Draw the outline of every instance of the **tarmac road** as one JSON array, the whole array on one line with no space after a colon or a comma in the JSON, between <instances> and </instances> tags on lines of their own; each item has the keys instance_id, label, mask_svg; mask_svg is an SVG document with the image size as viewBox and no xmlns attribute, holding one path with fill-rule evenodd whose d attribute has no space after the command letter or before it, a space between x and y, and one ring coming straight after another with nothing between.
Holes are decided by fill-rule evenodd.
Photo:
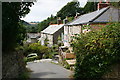
<instances>
[{"instance_id":1,"label":"tarmac road","mask_svg":"<svg viewBox=\"0 0 120 80\"><path fill-rule=\"evenodd\" d=\"M49 62L35 62L37 63L33 62L29 62L31 63L27 63L27 67L31 69L33 72L31 72L30 77L31 78L69 78L69 77L72 73L72 71L66 69L62 67L64 66L57 65Z\"/></svg>"}]
</instances>

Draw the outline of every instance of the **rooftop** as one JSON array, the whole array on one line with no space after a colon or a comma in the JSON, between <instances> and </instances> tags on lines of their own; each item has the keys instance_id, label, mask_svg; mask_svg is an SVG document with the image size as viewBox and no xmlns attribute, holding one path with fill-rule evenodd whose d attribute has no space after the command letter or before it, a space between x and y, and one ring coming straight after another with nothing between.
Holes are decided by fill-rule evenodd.
<instances>
[{"instance_id":1,"label":"rooftop","mask_svg":"<svg viewBox=\"0 0 120 80\"><path fill-rule=\"evenodd\" d=\"M118 10L117 8L112 7L108 6L110 7L106 7L99 10L97 10L93 12L82 15L70 22L65 25L76 25L90 23L104 22L108 22L119 21L118 18L119 17Z\"/></svg>"},{"instance_id":2,"label":"rooftop","mask_svg":"<svg viewBox=\"0 0 120 80\"><path fill-rule=\"evenodd\" d=\"M36 38L40 37L40 33L27 33L27 36L30 38Z\"/></svg>"},{"instance_id":3,"label":"rooftop","mask_svg":"<svg viewBox=\"0 0 120 80\"><path fill-rule=\"evenodd\" d=\"M47 28L40 32L48 34L53 34L64 26L64 24L58 24L60 25L56 24L51 24L53 25L49 25Z\"/></svg>"}]
</instances>

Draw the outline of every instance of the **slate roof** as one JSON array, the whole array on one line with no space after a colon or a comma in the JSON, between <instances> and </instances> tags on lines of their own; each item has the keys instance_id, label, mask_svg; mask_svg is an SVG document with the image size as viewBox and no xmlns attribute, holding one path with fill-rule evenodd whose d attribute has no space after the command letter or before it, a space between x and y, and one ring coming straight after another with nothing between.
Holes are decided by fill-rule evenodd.
<instances>
[{"instance_id":1,"label":"slate roof","mask_svg":"<svg viewBox=\"0 0 120 80\"><path fill-rule=\"evenodd\" d=\"M111 20L111 22L115 21L119 21L118 20L119 15L118 17L119 13L118 15L118 9L117 9L113 7L107 7L103 8L99 10L89 13L79 16L79 17L71 22L70 22L65 25L77 25L81 24L90 23L103 22L110 22Z\"/></svg>"},{"instance_id":2,"label":"slate roof","mask_svg":"<svg viewBox=\"0 0 120 80\"><path fill-rule=\"evenodd\" d=\"M36 38L40 37L40 33L27 33L27 36L30 38Z\"/></svg>"},{"instance_id":3,"label":"slate roof","mask_svg":"<svg viewBox=\"0 0 120 80\"><path fill-rule=\"evenodd\" d=\"M103 14L93 21L94 22L118 22L119 20L120 14L119 10L120 12L120 10L116 9L118 8L110 7L108 10L103 13Z\"/></svg>"},{"instance_id":4,"label":"slate roof","mask_svg":"<svg viewBox=\"0 0 120 80\"><path fill-rule=\"evenodd\" d=\"M64 24L58 24L60 25L56 24L51 24L53 25L49 25L47 28L42 31L41 32L41 33L52 34L53 34L57 31L62 28Z\"/></svg>"}]
</instances>

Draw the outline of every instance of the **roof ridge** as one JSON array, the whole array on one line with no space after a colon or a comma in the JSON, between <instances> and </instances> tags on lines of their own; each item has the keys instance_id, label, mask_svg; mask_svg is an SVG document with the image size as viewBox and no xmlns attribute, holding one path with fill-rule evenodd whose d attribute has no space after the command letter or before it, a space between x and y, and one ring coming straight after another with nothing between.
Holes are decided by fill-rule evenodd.
<instances>
[{"instance_id":1,"label":"roof ridge","mask_svg":"<svg viewBox=\"0 0 120 80\"><path fill-rule=\"evenodd\" d=\"M54 34L57 30L61 29L64 25L64 24L60 25L50 25L42 31L41 32L41 33L50 34Z\"/></svg>"},{"instance_id":2,"label":"roof ridge","mask_svg":"<svg viewBox=\"0 0 120 80\"><path fill-rule=\"evenodd\" d=\"M64 25L62 24L49 24L52 25Z\"/></svg>"},{"instance_id":3,"label":"roof ridge","mask_svg":"<svg viewBox=\"0 0 120 80\"><path fill-rule=\"evenodd\" d=\"M102 11L101 13L95 16L95 17L90 21L89 22L91 22L94 21L95 19L98 18L99 16L105 12L109 9L109 7L106 7L99 10L100 11L104 9L106 10ZM75 19L67 23L67 24L64 25L69 25L71 23L82 17L82 16L90 14L97 12L98 10L91 12L79 16ZM106 8L106 9L105 8Z\"/></svg>"}]
</instances>

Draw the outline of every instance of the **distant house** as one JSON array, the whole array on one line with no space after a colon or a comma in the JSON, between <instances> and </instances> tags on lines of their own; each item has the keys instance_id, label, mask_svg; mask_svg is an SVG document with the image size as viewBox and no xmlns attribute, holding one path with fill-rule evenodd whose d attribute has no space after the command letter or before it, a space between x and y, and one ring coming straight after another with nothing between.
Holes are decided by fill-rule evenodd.
<instances>
[{"instance_id":1,"label":"distant house","mask_svg":"<svg viewBox=\"0 0 120 80\"><path fill-rule=\"evenodd\" d=\"M50 47L54 45L55 43L56 45L58 41L58 37L61 37L61 41L63 39L63 35L64 29L63 24L52 24L47 27L47 28L42 31L41 32L41 36L40 40L42 45L45 45L45 41L47 38L47 43L49 43L48 46L50 46Z\"/></svg>"},{"instance_id":2,"label":"distant house","mask_svg":"<svg viewBox=\"0 0 120 80\"><path fill-rule=\"evenodd\" d=\"M26 43L36 43L37 42L39 37L40 37L40 33L27 33L27 39Z\"/></svg>"},{"instance_id":3,"label":"distant house","mask_svg":"<svg viewBox=\"0 0 120 80\"><path fill-rule=\"evenodd\" d=\"M37 22L29 22L30 25L37 25L39 23Z\"/></svg>"},{"instance_id":4,"label":"distant house","mask_svg":"<svg viewBox=\"0 0 120 80\"><path fill-rule=\"evenodd\" d=\"M110 4L107 3L99 3L98 6L98 10L93 12L82 15L78 17L72 21L64 25L64 45L66 46L70 46L69 42L71 42L72 38L70 38L76 34L79 34L84 32L88 32L92 30L87 29L89 30L83 30L82 27L86 25L91 25L89 26L93 29L99 29L101 28L97 26L100 25L105 25L109 22L119 22L120 20L120 10L114 7L108 5ZM100 9L101 8L103 9Z\"/></svg>"}]
</instances>

